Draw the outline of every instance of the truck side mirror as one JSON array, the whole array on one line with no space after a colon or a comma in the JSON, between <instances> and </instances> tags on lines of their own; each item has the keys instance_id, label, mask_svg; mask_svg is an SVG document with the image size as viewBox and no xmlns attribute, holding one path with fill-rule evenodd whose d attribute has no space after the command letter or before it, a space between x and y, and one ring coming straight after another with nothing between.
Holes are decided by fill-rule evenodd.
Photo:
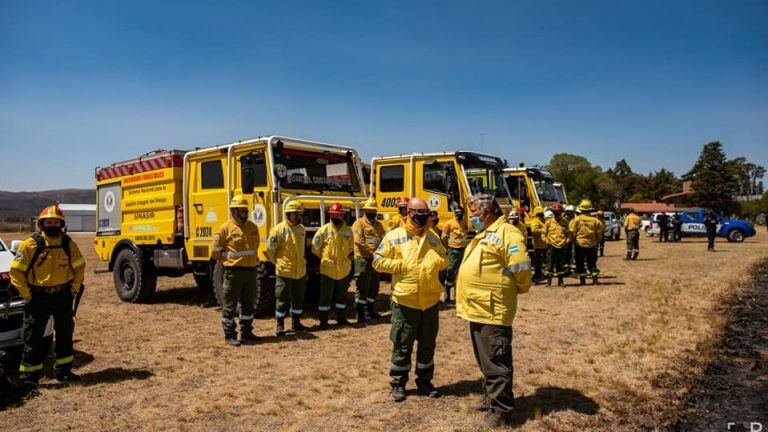
<instances>
[{"instance_id":1,"label":"truck side mirror","mask_svg":"<svg viewBox=\"0 0 768 432\"><path fill-rule=\"evenodd\" d=\"M15 254L17 253L21 245L22 241L20 240L13 240L11 244L11 246L10 251Z\"/></svg>"},{"instance_id":2,"label":"truck side mirror","mask_svg":"<svg viewBox=\"0 0 768 432\"><path fill-rule=\"evenodd\" d=\"M248 195L253 193L254 188L255 178L253 164L253 159L251 155L245 155L240 158L241 168L241 188L244 194Z\"/></svg>"}]
</instances>

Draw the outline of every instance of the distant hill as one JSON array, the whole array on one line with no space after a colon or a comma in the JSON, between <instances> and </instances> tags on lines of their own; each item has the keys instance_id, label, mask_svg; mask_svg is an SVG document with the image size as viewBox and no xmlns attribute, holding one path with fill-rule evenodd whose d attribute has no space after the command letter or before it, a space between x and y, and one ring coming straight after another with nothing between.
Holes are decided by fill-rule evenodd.
<instances>
[{"instance_id":1,"label":"distant hill","mask_svg":"<svg viewBox=\"0 0 768 432\"><path fill-rule=\"evenodd\" d=\"M42 209L47 206L58 203L79 204L95 204L96 200L96 193L94 189L61 189L59 190L54 190L34 192L16 192L0 191L0 219L17 218L24 218L37 216Z\"/></svg>"}]
</instances>

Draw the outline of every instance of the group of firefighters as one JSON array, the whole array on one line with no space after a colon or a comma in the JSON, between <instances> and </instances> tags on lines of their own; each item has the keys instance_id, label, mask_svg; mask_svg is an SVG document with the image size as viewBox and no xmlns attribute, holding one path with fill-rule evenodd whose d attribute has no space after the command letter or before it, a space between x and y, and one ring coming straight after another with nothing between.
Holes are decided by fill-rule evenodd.
<instances>
[{"instance_id":1,"label":"group of firefighters","mask_svg":"<svg viewBox=\"0 0 768 432\"><path fill-rule=\"evenodd\" d=\"M533 277L550 285L554 276L561 286L572 256L575 261L575 270L583 285L587 276L598 277L597 258L604 226L588 199L572 209L555 204L546 212L540 207L533 209L530 230L534 249L532 266L526 247L528 240L524 212L516 209L505 215L493 195L476 193L468 202L469 220L475 235L470 239L463 206L454 208L455 217L438 229L437 216L421 198L401 199L397 202L399 212L384 225L378 218L378 205L372 197L363 204L363 215L348 227L344 208L339 202L329 208L330 221L315 231L310 250L320 259L319 329L327 329L332 309L338 325L346 325L347 291L352 277L356 278L355 308L358 323L380 318L374 307L379 288L379 274L391 274L391 340L393 344L390 369L392 399L398 403L406 398L405 387L410 372L413 347L417 342L415 375L418 394L436 398L440 394L432 383L440 302L450 303L455 288L456 314L470 323L470 336L476 361L484 377L484 398L473 408L486 412L485 426L498 426L514 406L512 387L512 322L516 313L517 295L529 291ZM85 261L77 245L66 236L64 215L56 205L43 210L38 221L41 232L23 242L11 266L12 283L27 301L22 330L24 344L20 380L35 385L40 378L45 354L45 326L52 315L55 325L55 377L63 383L79 379L72 371L73 301L83 285ZM257 288L259 236L258 228L249 218L249 205L245 196L237 195L229 203L231 218L220 226L214 237L213 256L223 267L222 325L226 343L235 346L260 340L253 332L253 307ZM285 219L271 230L265 255L275 266L276 336L286 335L285 319L290 315L294 332L308 329L301 322L306 284L305 228L302 223L303 205L295 200L284 205ZM628 234L641 228L638 215L630 214L624 223ZM637 234L628 242L637 257Z\"/></svg>"}]
</instances>

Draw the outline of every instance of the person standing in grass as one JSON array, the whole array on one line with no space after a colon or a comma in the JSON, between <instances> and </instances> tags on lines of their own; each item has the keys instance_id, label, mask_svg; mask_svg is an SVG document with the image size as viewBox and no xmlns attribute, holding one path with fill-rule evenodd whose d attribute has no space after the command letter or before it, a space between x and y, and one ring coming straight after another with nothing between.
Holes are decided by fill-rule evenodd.
<instances>
[{"instance_id":1,"label":"person standing in grass","mask_svg":"<svg viewBox=\"0 0 768 432\"><path fill-rule=\"evenodd\" d=\"M642 220L632 208L625 219L623 226L624 227L627 239L627 252L625 260L637 260L639 253L639 231L642 225Z\"/></svg>"},{"instance_id":2,"label":"person standing in grass","mask_svg":"<svg viewBox=\"0 0 768 432\"><path fill-rule=\"evenodd\" d=\"M466 248L457 279L456 311L459 317L469 322L471 339L476 361L483 375L484 397L473 409L487 412L481 426L496 427L502 425L515 407L513 389L512 324L516 311L518 295L529 291L531 284L531 265L527 252L524 238L514 226L505 222L504 216L494 197L488 194L477 194L472 197L469 205L472 223L477 233Z\"/></svg>"},{"instance_id":3,"label":"person standing in grass","mask_svg":"<svg viewBox=\"0 0 768 432\"><path fill-rule=\"evenodd\" d=\"M439 397L439 393L432 383L435 367L434 356L439 325L439 305L442 289L438 274L447 267L446 251L438 236L429 228L429 210L425 201L419 198L413 198L408 202L405 226L396 228L386 234L374 255L373 267L379 272L392 274L392 293L391 302L392 320L390 335L393 344L390 371L393 402L405 401L405 387L411 367L411 358L414 342L418 342L416 358L416 382L419 394L433 398Z\"/></svg>"},{"instance_id":4,"label":"person standing in grass","mask_svg":"<svg viewBox=\"0 0 768 432\"><path fill-rule=\"evenodd\" d=\"M451 303L451 292L455 287L455 279L466 247L468 231L466 223L464 220L464 208L458 205L454 210L454 218L446 222L442 229L442 238L443 242L447 247L448 267L446 271L444 282L445 288L445 292L444 303Z\"/></svg>"}]
</instances>

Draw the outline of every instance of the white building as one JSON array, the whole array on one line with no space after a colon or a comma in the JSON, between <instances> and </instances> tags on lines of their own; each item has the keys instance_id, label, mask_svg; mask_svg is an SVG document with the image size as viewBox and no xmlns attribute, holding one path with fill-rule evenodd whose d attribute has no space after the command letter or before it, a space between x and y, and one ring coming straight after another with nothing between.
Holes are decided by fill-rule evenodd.
<instances>
[{"instance_id":1,"label":"white building","mask_svg":"<svg viewBox=\"0 0 768 432\"><path fill-rule=\"evenodd\" d=\"M67 232L96 232L96 204L62 204L64 203L58 205L66 217Z\"/></svg>"}]
</instances>

